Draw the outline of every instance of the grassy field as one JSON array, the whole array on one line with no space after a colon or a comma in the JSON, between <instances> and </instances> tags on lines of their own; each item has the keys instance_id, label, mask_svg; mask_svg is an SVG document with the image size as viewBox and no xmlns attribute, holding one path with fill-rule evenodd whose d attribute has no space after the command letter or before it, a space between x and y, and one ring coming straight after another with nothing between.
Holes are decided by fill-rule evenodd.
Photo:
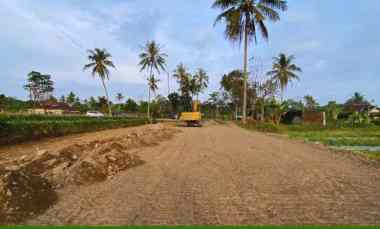
<instances>
[{"instance_id":1,"label":"grassy field","mask_svg":"<svg viewBox=\"0 0 380 229\"><path fill-rule=\"evenodd\" d=\"M245 125L240 125L244 128L257 131L275 133L288 135L290 138L301 139L307 142L318 142L329 146L333 149L353 152L365 155L366 156L371 159L380 160L380 126L373 126L365 128L322 128L318 126L306 125L282 125L278 126L271 124L252 123Z\"/></svg>"},{"instance_id":2,"label":"grassy field","mask_svg":"<svg viewBox=\"0 0 380 229\"><path fill-rule=\"evenodd\" d=\"M32 115L28 116L22 115L0 115L0 145L23 142L31 140L34 140L46 137L55 137L78 133L97 131L106 129L126 127L142 125L148 123L147 119L139 118L115 118L109 117L97 118L78 116L52 116Z\"/></svg>"}]
</instances>

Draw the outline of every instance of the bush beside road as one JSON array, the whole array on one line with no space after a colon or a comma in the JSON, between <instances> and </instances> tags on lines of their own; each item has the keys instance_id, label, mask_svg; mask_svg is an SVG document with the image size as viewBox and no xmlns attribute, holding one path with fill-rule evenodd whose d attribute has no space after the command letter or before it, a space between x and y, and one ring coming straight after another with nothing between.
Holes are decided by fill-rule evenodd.
<instances>
[{"instance_id":1,"label":"bush beside road","mask_svg":"<svg viewBox=\"0 0 380 229\"><path fill-rule=\"evenodd\" d=\"M49 116L35 115L31 116L19 115L2 115L0 118L0 145L24 142L30 140L34 140L46 137L55 137L79 133L103 130L107 129L137 126L146 124L148 121L143 118L119 118L107 117L97 118L78 116Z\"/></svg>"}]
</instances>

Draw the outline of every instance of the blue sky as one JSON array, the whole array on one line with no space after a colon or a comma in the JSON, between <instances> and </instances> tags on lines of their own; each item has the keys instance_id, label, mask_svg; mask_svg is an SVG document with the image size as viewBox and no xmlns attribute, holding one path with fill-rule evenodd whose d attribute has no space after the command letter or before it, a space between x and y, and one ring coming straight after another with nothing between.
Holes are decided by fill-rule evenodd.
<instances>
[{"instance_id":1,"label":"blue sky","mask_svg":"<svg viewBox=\"0 0 380 229\"><path fill-rule=\"evenodd\" d=\"M117 70L112 72L111 79L108 83L113 98L119 92L139 100L147 98L146 80L138 67L138 54L146 41L153 39L162 44L164 52L169 55L168 68L171 73L178 63L183 62L192 71L200 67L207 70L211 78L210 87L203 98L211 91L218 89L221 75L230 71L242 67L242 50L237 44L233 45L223 38L223 24L213 28L213 22L219 11L211 8L213 0L145 0L93 0L89 1L77 0L54 1L40 0L0 0L1 30L0 40L2 79L0 86L0 93L25 99L27 94L22 87L25 82L27 73L33 70L51 74L56 83L56 97L74 90L81 98L104 95L99 79L93 79L88 72L83 72L82 68L86 61L86 50L94 47L105 48L112 54ZM344 101L356 91L363 93L370 100L380 103L380 66L380 34L378 18L380 11L377 0L349 1L345 0L324 1L318 0L289 0L289 10L282 15L282 20L275 24L269 24L270 32L269 42L259 40L259 44L250 46L250 56L256 58L256 64L266 71L271 67L271 58L281 52L295 55L297 64L302 67L301 81L293 83L285 93L288 98L300 99L307 94L313 95L322 104L330 100ZM161 75L160 94L167 95L167 75ZM175 80L171 79L170 84L172 91L176 86Z\"/></svg>"}]
</instances>

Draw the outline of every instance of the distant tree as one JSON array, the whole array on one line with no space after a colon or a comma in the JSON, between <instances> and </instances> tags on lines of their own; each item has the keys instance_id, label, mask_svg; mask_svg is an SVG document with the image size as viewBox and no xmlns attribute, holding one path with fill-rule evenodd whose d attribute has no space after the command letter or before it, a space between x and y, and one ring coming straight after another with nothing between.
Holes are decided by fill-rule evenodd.
<instances>
[{"instance_id":1,"label":"distant tree","mask_svg":"<svg viewBox=\"0 0 380 229\"><path fill-rule=\"evenodd\" d=\"M119 102L120 103L124 98L125 97L121 94L123 93L117 93L116 98Z\"/></svg>"},{"instance_id":2,"label":"distant tree","mask_svg":"<svg viewBox=\"0 0 380 229\"><path fill-rule=\"evenodd\" d=\"M353 96L347 101L350 103L359 103L368 102L365 98L365 96L358 92L355 92Z\"/></svg>"},{"instance_id":3,"label":"distant tree","mask_svg":"<svg viewBox=\"0 0 380 229\"><path fill-rule=\"evenodd\" d=\"M181 96L186 96L186 97L191 95L192 88L191 79L192 78L190 73L188 73L186 68L182 63L178 65L177 66L174 72L173 76L177 81L179 84L179 89L181 93Z\"/></svg>"},{"instance_id":4,"label":"distant tree","mask_svg":"<svg viewBox=\"0 0 380 229\"><path fill-rule=\"evenodd\" d=\"M30 100L33 101L34 106L38 103L48 99L53 91L54 91L54 83L51 79L51 75L41 74L40 72L32 71L26 76L28 76L27 83L28 84L24 85L24 89L28 91L29 93Z\"/></svg>"},{"instance_id":5,"label":"distant tree","mask_svg":"<svg viewBox=\"0 0 380 229\"><path fill-rule=\"evenodd\" d=\"M342 107L338 105L336 101L330 101L326 107L326 110L327 116L330 120L334 121L335 125L337 124L338 118L339 115L342 110Z\"/></svg>"},{"instance_id":6,"label":"distant tree","mask_svg":"<svg viewBox=\"0 0 380 229\"><path fill-rule=\"evenodd\" d=\"M229 95L234 106L235 110L235 117L237 117L239 108L240 107L242 106L242 98L244 81L244 77L243 73L239 70L235 70L229 73L230 74L223 75L221 82L220 82L222 89L226 91Z\"/></svg>"},{"instance_id":7,"label":"distant tree","mask_svg":"<svg viewBox=\"0 0 380 229\"><path fill-rule=\"evenodd\" d=\"M161 52L161 48L159 44L158 44L154 41L148 41L144 48L142 52L139 56L140 60L139 65L141 67L140 71L148 70L148 78L147 76L148 83L148 98L147 115L149 120L151 120L150 113L150 102L151 96L150 94L152 86L152 82L155 81L154 76L154 69L159 75L161 71L165 71L166 67L166 62L167 54Z\"/></svg>"},{"instance_id":8,"label":"distant tree","mask_svg":"<svg viewBox=\"0 0 380 229\"><path fill-rule=\"evenodd\" d=\"M348 114L356 111L360 113L362 113L366 112L370 109L371 105L371 103L366 99L364 95L358 92L355 92L353 96L347 100L344 104L344 113Z\"/></svg>"},{"instance_id":9,"label":"distant tree","mask_svg":"<svg viewBox=\"0 0 380 229\"><path fill-rule=\"evenodd\" d=\"M97 110L98 108L98 103L95 98L91 96L89 99L88 103L87 104L87 105L90 110Z\"/></svg>"},{"instance_id":10,"label":"distant tree","mask_svg":"<svg viewBox=\"0 0 380 229\"><path fill-rule=\"evenodd\" d=\"M8 97L3 94L0 94L0 112L6 111L11 112L16 112L23 111L29 108L31 104L29 102L25 102L21 100L15 99L17 98Z\"/></svg>"},{"instance_id":11,"label":"distant tree","mask_svg":"<svg viewBox=\"0 0 380 229\"><path fill-rule=\"evenodd\" d=\"M6 96L4 94L0 94L0 112L4 111L6 106L7 100L6 101Z\"/></svg>"},{"instance_id":12,"label":"distant tree","mask_svg":"<svg viewBox=\"0 0 380 229\"><path fill-rule=\"evenodd\" d=\"M215 114L214 112L214 117L217 118L219 114L219 109L221 101L221 96L220 92L215 91L210 94L209 95L208 103L213 107Z\"/></svg>"},{"instance_id":13,"label":"distant tree","mask_svg":"<svg viewBox=\"0 0 380 229\"><path fill-rule=\"evenodd\" d=\"M302 101L298 101L291 99L289 99L285 101L287 103L290 110L301 111L305 110L304 109L304 105Z\"/></svg>"},{"instance_id":14,"label":"distant tree","mask_svg":"<svg viewBox=\"0 0 380 229\"><path fill-rule=\"evenodd\" d=\"M316 100L315 100L313 96L309 95L306 95L304 98L305 104L305 108L309 111L314 111L319 105Z\"/></svg>"},{"instance_id":15,"label":"distant tree","mask_svg":"<svg viewBox=\"0 0 380 229\"><path fill-rule=\"evenodd\" d=\"M161 81L153 76L155 75L153 75L149 78L148 82L150 91L152 91L154 95L155 95L155 94L158 89L158 83Z\"/></svg>"},{"instance_id":16,"label":"distant tree","mask_svg":"<svg viewBox=\"0 0 380 229\"><path fill-rule=\"evenodd\" d=\"M156 109L153 109L154 117L167 118L170 113L170 104L169 100L165 97L159 95L158 94L154 100L154 102Z\"/></svg>"},{"instance_id":17,"label":"distant tree","mask_svg":"<svg viewBox=\"0 0 380 229\"><path fill-rule=\"evenodd\" d=\"M84 109L83 107L82 109L82 104L79 97L76 97L74 100L73 108L77 111L83 111Z\"/></svg>"},{"instance_id":18,"label":"distant tree","mask_svg":"<svg viewBox=\"0 0 380 229\"><path fill-rule=\"evenodd\" d=\"M260 106L260 119L263 123L265 120L265 106L267 102L268 98L270 103L272 101L273 101L276 94L277 89L276 85L274 81L269 79L269 80L264 81L263 83L259 83L257 86L258 99L258 103Z\"/></svg>"},{"instance_id":19,"label":"distant tree","mask_svg":"<svg viewBox=\"0 0 380 229\"><path fill-rule=\"evenodd\" d=\"M197 100L199 100L199 94L203 92L208 86L209 81L209 77L204 69L200 68L199 68L193 77L196 91L195 89Z\"/></svg>"},{"instance_id":20,"label":"distant tree","mask_svg":"<svg viewBox=\"0 0 380 229\"><path fill-rule=\"evenodd\" d=\"M181 102L180 95L176 92L174 92L170 94L169 93L168 98L171 105L172 111L172 112L177 113L180 111L178 110Z\"/></svg>"},{"instance_id":21,"label":"distant tree","mask_svg":"<svg viewBox=\"0 0 380 229\"><path fill-rule=\"evenodd\" d=\"M131 112L137 112L138 110L138 105L133 99L129 98L126 102L125 107L126 111Z\"/></svg>"},{"instance_id":22,"label":"distant tree","mask_svg":"<svg viewBox=\"0 0 380 229\"><path fill-rule=\"evenodd\" d=\"M274 99L271 99L268 103L269 113L271 117L271 120L277 125L279 125L281 120L281 117L287 112L288 108L288 104L285 102L280 103Z\"/></svg>"},{"instance_id":23,"label":"distant tree","mask_svg":"<svg viewBox=\"0 0 380 229\"><path fill-rule=\"evenodd\" d=\"M294 60L294 56L286 56L286 55L282 53L277 57L273 57L274 61L273 63L272 70L267 73L270 77L271 76L273 81L280 87L281 91L281 101L283 101L283 95L286 88L291 81L295 80L299 80L299 76L295 73L300 72L302 72L301 68L300 68L291 62Z\"/></svg>"},{"instance_id":24,"label":"distant tree","mask_svg":"<svg viewBox=\"0 0 380 229\"><path fill-rule=\"evenodd\" d=\"M102 96L103 97L98 97L98 103L97 107L98 106L100 111L104 113L107 113L107 109L109 112L109 106L111 106L111 105L106 97Z\"/></svg>"},{"instance_id":25,"label":"distant tree","mask_svg":"<svg viewBox=\"0 0 380 229\"><path fill-rule=\"evenodd\" d=\"M45 103L48 104L56 104L58 101L56 97L55 99L55 97L51 95L46 101L45 99Z\"/></svg>"},{"instance_id":26,"label":"distant tree","mask_svg":"<svg viewBox=\"0 0 380 229\"><path fill-rule=\"evenodd\" d=\"M190 112L192 111L192 97L190 95L186 94L182 95L180 97L181 110L180 108L181 111Z\"/></svg>"},{"instance_id":27,"label":"distant tree","mask_svg":"<svg viewBox=\"0 0 380 229\"><path fill-rule=\"evenodd\" d=\"M212 8L218 8L222 10L221 14L216 17L215 24L224 20L226 24L225 34L226 38L234 42L238 41L239 43L244 42L244 65L243 72L244 76L243 89L243 122L246 123L247 109L247 92L248 84L247 80L248 76L248 52L249 42L253 40L257 43L257 33L260 31L263 38L268 40L268 30L265 24L266 20L275 21L281 20L279 14L276 10L286 11L287 7L287 3L283 0L214 0Z\"/></svg>"},{"instance_id":28,"label":"distant tree","mask_svg":"<svg viewBox=\"0 0 380 229\"><path fill-rule=\"evenodd\" d=\"M106 85L105 80L109 80L109 67L116 68L114 64L111 59L112 55L105 50L106 49L100 49L96 48L93 50L88 50L89 55L87 59L91 62L90 63L84 66L84 70L92 68L91 69L93 77L97 74L101 80L103 87L104 88L108 106L108 112L111 117L112 115L111 106L107 88Z\"/></svg>"},{"instance_id":29,"label":"distant tree","mask_svg":"<svg viewBox=\"0 0 380 229\"><path fill-rule=\"evenodd\" d=\"M73 106L75 102L76 98L76 94L75 96L74 92L70 92L66 99L66 103L71 106Z\"/></svg>"},{"instance_id":30,"label":"distant tree","mask_svg":"<svg viewBox=\"0 0 380 229\"><path fill-rule=\"evenodd\" d=\"M140 103L138 107L139 107L139 113L146 113L148 108L148 102L146 101L140 101Z\"/></svg>"},{"instance_id":31,"label":"distant tree","mask_svg":"<svg viewBox=\"0 0 380 229\"><path fill-rule=\"evenodd\" d=\"M66 99L64 95L62 95L59 100L60 103L66 103Z\"/></svg>"}]
</instances>

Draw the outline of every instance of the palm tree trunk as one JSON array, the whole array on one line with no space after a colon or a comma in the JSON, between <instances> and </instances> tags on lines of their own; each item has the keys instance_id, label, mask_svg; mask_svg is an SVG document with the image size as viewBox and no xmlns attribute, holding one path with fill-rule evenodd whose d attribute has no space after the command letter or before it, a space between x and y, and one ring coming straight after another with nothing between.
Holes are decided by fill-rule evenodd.
<instances>
[{"instance_id":1,"label":"palm tree trunk","mask_svg":"<svg viewBox=\"0 0 380 229\"><path fill-rule=\"evenodd\" d=\"M235 118L233 119L238 120L238 105L236 101L235 104Z\"/></svg>"},{"instance_id":2,"label":"palm tree trunk","mask_svg":"<svg viewBox=\"0 0 380 229\"><path fill-rule=\"evenodd\" d=\"M151 92L149 83L148 84L148 101L147 114L149 122L152 123L152 121L150 113L150 99L151 95L150 90ZM153 71L153 66L154 65L150 66L150 70L149 77L152 77ZM149 78L148 81L149 82Z\"/></svg>"},{"instance_id":3,"label":"palm tree trunk","mask_svg":"<svg viewBox=\"0 0 380 229\"><path fill-rule=\"evenodd\" d=\"M150 99L151 95L150 91L151 91L149 87L148 88L148 101L147 112L147 116L150 123L152 123L150 115Z\"/></svg>"},{"instance_id":4,"label":"palm tree trunk","mask_svg":"<svg viewBox=\"0 0 380 229\"><path fill-rule=\"evenodd\" d=\"M109 116L113 117L112 116L111 106L110 102L108 92L104 79L101 77L102 84L104 88L105 92L108 105L108 108Z\"/></svg>"},{"instance_id":5,"label":"palm tree trunk","mask_svg":"<svg viewBox=\"0 0 380 229\"><path fill-rule=\"evenodd\" d=\"M244 32L244 67L243 71L244 77L244 83L243 88L244 92L243 97L243 116L242 120L244 124L246 124L247 110L247 87L248 69L248 40L247 25Z\"/></svg>"},{"instance_id":6,"label":"palm tree trunk","mask_svg":"<svg viewBox=\"0 0 380 229\"><path fill-rule=\"evenodd\" d=\"M285 91L281 90L281 105L283 102L284 92Z\"/></svg>"},{"instance_id":7,"label":"palm tree trunk","mask_svg":"<svg viewBox=\"0 0 380 229\"><path fill-rule=\"evenodd\" d=\"M265 99L263 98L261 106L261 122L264 122L265 120Z\"/></svg>"}]
</instances>

